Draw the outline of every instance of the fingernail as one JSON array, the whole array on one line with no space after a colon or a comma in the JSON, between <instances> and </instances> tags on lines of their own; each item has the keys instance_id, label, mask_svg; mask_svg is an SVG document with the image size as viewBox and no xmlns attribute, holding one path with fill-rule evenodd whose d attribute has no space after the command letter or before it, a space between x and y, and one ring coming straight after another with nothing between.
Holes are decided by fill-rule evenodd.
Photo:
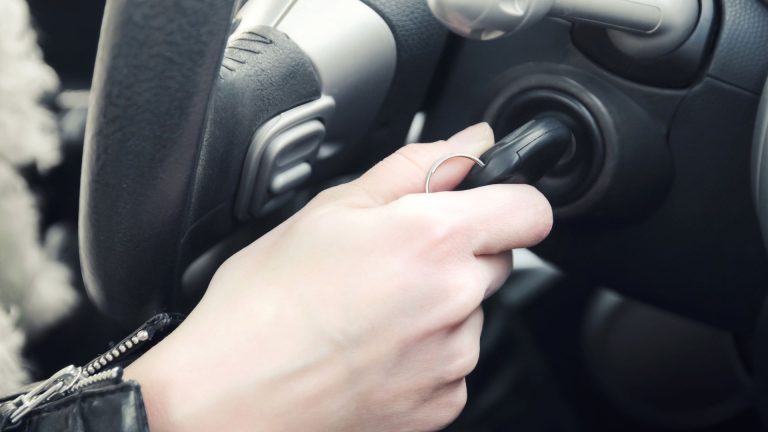
<instances>
[{"instance_id":1,"label":"fingernail","mask_svg":"<svg viewBox=\"0 0 768 432\"><path fill-rule=\"evenodd\" d=\"M488 123L483 122L470 127L458 133L448 140L453 144L455 144L463 150L479 156L495 144L495 140L493 131Z\"/></svg>"}]
</instances>

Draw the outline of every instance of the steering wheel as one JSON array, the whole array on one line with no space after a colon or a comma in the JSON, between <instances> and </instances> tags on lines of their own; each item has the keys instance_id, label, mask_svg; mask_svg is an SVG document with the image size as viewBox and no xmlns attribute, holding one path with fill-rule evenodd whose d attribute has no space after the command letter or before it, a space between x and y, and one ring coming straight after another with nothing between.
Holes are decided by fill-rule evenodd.
<instances>
[{"instance_id":1,"label":"steering wheel","mask_svg":"<svg viewBox=\"0 0 768 432\"><path fill-rule=\"evenodd\" d=\"M259 237L302 203L306 191L330 179L360 171L403 143L417 111L428 112L421 140L440 139L475 121L489 121L500 137L543 113L556 115L574 128L576 147L538 186L549 193L557 216L556 230L537 252L568 271L675 312L742 335L754 333L768 289L768 261L750 191L749 164L754 118L768 67L768 55L755 55L749 48L768 46L768 9L763 2L702 0L697 25L689 40L663 58L638 60L617 49L611 35L590 25L549 20L509 38L491 42L468 42L451 35L432 15L425 0L307 0L238 2L234 0L107 0L92 91L81 185L80 242L84 280L91 296L102 310L131 326L160 309L186 309L198 299L216 265L240 245ZM757 195L762 216L766 214L762 187Z\"/></svg>"},{"instance_id":2,"label":"steering wheel","mask_svg":"<svg viewBox=\"0 0 768 432\"><path fill-rule=\"evenodd\" d=\"M297 187L341 172L346 160L373 146L377 152L387 151L382 143L402 142L412 118L426 92L448 32L432 17L426 3L391 0L257 1L242 6L234 0L107 1L93 83L81 184L80 237L83 274L90 296L103 311L127 324L136 324L157 310L180 307L196 296L182 290L185 269L220 240L248 226L271 226L272 210L296 195Z\"/></svg>"}]
</instances>

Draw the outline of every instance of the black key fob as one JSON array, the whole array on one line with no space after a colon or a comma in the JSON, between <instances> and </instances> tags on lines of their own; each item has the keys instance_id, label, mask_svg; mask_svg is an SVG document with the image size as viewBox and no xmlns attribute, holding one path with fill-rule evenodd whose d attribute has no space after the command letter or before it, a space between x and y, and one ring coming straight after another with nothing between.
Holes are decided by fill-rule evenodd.
<instances>
[{"instance_id":1,"label":"black key fob","mask_svg":"<svg viewBox=\"0 0 768 432\"><path fill-rule=\"evenodd\" d=\"M554 117L542 117L533 120L505 137L480 157L485 166L475 166L459 186L457 190L466 190L493 184L505 183L510 184L533 184L540 180L545 174L557 164L572 144L574 139L572 131L565 123Z\"/></svg>"}]
</instances>

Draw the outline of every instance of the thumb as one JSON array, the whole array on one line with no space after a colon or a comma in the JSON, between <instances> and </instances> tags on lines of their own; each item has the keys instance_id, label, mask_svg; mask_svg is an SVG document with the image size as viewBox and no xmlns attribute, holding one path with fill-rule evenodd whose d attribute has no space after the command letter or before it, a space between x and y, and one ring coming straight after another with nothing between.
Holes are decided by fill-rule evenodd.
<instances>
[{"instance_id":1,"label":"thumb","mask_svg":"<svg viewBox=\"0 0 768 432\"><path fill-rule=\"evenodd\" d=\"M430 144L411 144L403 147L373 167L354 182L379 206L395 200L405 195L422 192L424 189L427 172L437 160L452 153L466 153L478 157L494 145L494 134L488 123L481 123L463 130L446 141L441 141ZM473 166L473 161L462 158L455 158L446 162L432 178L431 189L436 192L451 190L459 184Z\"/></svg>"}]
</instances>

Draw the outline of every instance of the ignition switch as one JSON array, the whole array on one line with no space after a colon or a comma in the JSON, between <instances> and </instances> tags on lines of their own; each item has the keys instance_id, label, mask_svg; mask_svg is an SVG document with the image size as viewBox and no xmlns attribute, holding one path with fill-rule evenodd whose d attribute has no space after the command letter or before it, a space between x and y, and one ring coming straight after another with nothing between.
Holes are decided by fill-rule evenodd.
<instances>
[{"instance_id":1,"label":"ignition switch","mask_svg":"<svg viewBox=\"0 0 768 432\"><path fill-rule=\"evenodd\" d=\"M556 160L547 162L547 168L538 172L543 175L527 180L548 198L558 219L568 219L584 217L601 218L640 218L656 206L664 195L670 183L673 165L667 143L665 127L634 100L603 80L591 74L561 65L531 64L510 70L494 84L489 87L487 107L482 118L490 124L499 136L504 136L525 126L532 120L553 119L565 125L572 137L564 151Z\"/></svg>"}]
</instances>

